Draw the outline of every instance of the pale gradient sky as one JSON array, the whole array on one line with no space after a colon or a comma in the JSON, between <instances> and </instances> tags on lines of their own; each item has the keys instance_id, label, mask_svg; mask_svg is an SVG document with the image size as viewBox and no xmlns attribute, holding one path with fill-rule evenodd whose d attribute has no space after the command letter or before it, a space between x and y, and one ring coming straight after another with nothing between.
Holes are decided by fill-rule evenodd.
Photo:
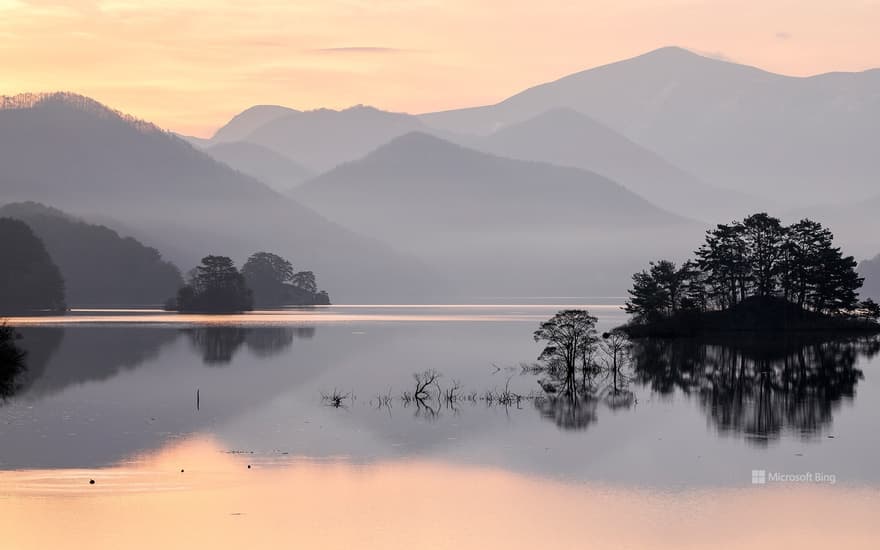
<instances>
[{"instance_id":1,"label":"pale gradient sky","mask_svg":"<svg viewBox=\"0 0 880 550\"><path fill-rule=\"evenodd\" d=\"M118 109L176 131L205 137L236 113L253 104L279 104L302 109L370 104L389 110L420 112L492 103L532 85L667 45L676 45L786 74L807 75L836 70L855 71L880 66L880 0L610 0L529 2L514 0L331 0L265 1L75 0L63 3L49 0L0 0L0 94L64 90L85 94Z\"/></svg>"}]
</instances>

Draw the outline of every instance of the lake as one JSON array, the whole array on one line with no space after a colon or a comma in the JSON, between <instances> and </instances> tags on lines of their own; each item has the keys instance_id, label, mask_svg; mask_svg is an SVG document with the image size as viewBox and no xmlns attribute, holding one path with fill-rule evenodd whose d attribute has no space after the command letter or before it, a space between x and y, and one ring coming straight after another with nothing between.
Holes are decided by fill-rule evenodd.
<instances>
[{"instance_id":1,"label":"lake","mask_svg":"<svg viewBox=\"0 0 880 550\"><path fill-rule=\"evenodd\" d=\"M876 424L880 416L880 347L872 338L838 342L648 342L636 344L626 399L595 398L574 404L542 395L536 375L526 368L541 351L531 332L561 308L584 307L598 317L601 331L626 320L616 300L558 298L462 305L384 306L334 306L221 316L180 315L148 310L77 310L63 317L12 318L30 355L16 392L0 404L0 513L4 519L3 548L263 548L274 547L329 548L761 548L879 548L880 528L875 517L880 504L880 441ZM438 371L441 390L459 386L459 399L405 400L417 372ZM523 397L509 402L496 399L506 389Z\"/></svg>"}]
</instances>

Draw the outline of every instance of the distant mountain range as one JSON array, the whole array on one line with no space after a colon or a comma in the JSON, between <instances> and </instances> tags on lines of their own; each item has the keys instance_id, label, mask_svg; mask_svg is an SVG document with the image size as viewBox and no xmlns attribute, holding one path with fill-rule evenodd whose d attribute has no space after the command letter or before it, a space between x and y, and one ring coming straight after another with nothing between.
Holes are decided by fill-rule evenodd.
<instances>
[{"instance_id":1,"label":"distant mountain range","mask_svg":"<svg viewBox=\"0 0 880 550\"><path fill-rule=\"evenodd\" d=\"M849 252L866 257L876 254L877 175L880 168L880 70L793 78L706 57L678 48L664 48L630 59L595 68L526 90L494 105L419 115L392 113L364 106L341 110L302 111L275 105L257 105L238 114L209 139L179 138L81 97L61 94L0 99L0 201L40 201L126 231L158 248L185 270L207 252L244 256L261 248L287 255L298 268L314 269L335 300L398 298L452 292L527 292L620 293L626 288L632 268L663 255L676 257L692 248L703 224L726 222L763 209L789 218L807 214L829 224Z\"/></svg>"},{"instance_id":2,"label":"distant mountain range","mask_svg":"<svg viewBox=\"0 0 880 550\"><path fill-rule=\"evenodd\" d=\"M233 170L183 141L149 124L126 117L87 98L69 94L21 96L5 100L0 117L0 202L35 201L61 208L84 218L110 216L122 220L136 237L163 250L168 242L169 258L186 270L207 254L228 254L240 262L260 249L278 253L291 260L297 268L314 270L323 287L343 301L365 296L387 298L419 294L439 286L425 267L376 241L363 238L329 221L292 199L281 196L262 183Z\"/></svg>"},{"instance_id":3,"label":"distant mountain range","mask_svg":"<svg viewBox=\"0 0 880 550\"><path fill-rule=\"evenodd\" d=\"M842 192L856 199L872 195L880 162L880 141L875 121L880 120L880 69L856 73L834 73L805 78L784 76L670 47L579 73L525 90L495 105L411 116L361 106L341 111L321 110L305 112L278 106L259 106L243 111L217 132L210 143L232 140L253 142L273 150L318 173L358 158L409 131L423 131L463 145L511 157L581 167L608 176L668 210L715 222L739 216L758 205L767 210L780 205L803 206L838 199Z\"/></svg>"},{"instance_id":4,"label":"distant mountain range","mask_svg":"<svg viewBox=\"0 0 880 550\"><path fill-rule=\"evenodd\" d=\"M281 107L265 107L250 109L236 116L213 137L212 143L227 141L230 135L238 137L238 141L247 141L275 151L315 172L327 171L341 163L359 158L392 139L408 132L426 129L416 116L388 112L365 106L357 106L341 111L325 109L303 112Z\"/></svg>"},{"instance_id":5,"label":"distant mountain range","mask_svg":"<svg viewBox=\"0 0 880 550\"><path fill-rule=\"evenodd\" d=\"M617 182L666 210L699 219L710 221L728 221L741 213L769 207L768 201L734 191L710 186L655 154L587 116L568 108L557 108L545 112L523 122L510 125L474 142L479 149L510 158L540 161L561 166L571 166L595 172Z\"/></svg>"},{"instance_id":6,"label":"distant mountain range","mask_svg":"<svg viewBox=\"0 0 880 550\"><path fill-rule=\"evenodd\" d=\"M360 158L391 140L413 131L428 133L458 144L516 159L541 161L593 171L613 179L665 209L690 217L717 222L727 221L760 204L767 206L767 200L709 185L607 127L572 109L552 109L529 120L506 127L488 136L451 133L427 127L415 117L360 107L339 111L320 110L305 113L281 107L270 109L263 107L243 112L218 131L217 136L243 135L243 141L215 143L217 137L200 146L213 157L278 189L289 189L304 180L303 173L309 171L299 163L288 159L295 158L319 172Z\"/></svg>"},{"instance_id":7,"label":"distant mountain range","mask_svg":"<svg viewBox=\"0 0 880 550\"><path fill-rule=\"evenodd\" d=\"M590 280L607 292L614 288L597 276L603 270L592 267L605 261L625 263L644 254L675 249L674 242L658 242L645 236L673 235L700 226L661 209L609 179L585 170L509 159L474 151L420 132L414 132L395 139L360 160L346 163L294 189L294 197L334 220L432 263L450 279L485 291L527 292L529 288L574 292L580 281Z\"/></svg>"},{"instance_id":8,"label":"distant mountain range","mask_svg":"<svg viewBox=\"0 0 880 550\"><path fill-rule=\"evenodd\" d=\"M430 127L458 133L486 135L556 108L571 108L591 117L709 183L734 190L768 197L787 205L826 201L845 193L859 199L874 193L880 161L880 69L856 73L832 73L806 78L789 77L703 56L671 46L631 59L577 73L546 84L533 87L495 105L421 115L420 119Z\"/></svg>"}]
</instances>

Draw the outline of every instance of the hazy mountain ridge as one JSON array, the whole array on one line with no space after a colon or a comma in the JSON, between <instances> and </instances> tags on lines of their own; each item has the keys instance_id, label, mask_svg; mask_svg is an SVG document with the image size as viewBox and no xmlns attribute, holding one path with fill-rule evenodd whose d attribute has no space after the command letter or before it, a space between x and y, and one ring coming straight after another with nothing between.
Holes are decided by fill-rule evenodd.
<instances>
[{"instance_id":1,"label":"hazy mountain ridge","mask_svg":"<svg viewBox=\"0 0 880 550\"><path fill-rule=\"evenodd\" d=\"M214 144L219 143L241 141L245 139L248 135L261 126L273 120L287 115L299 113L300 111L277 105L255 105L234 116L230 121L216 131L208 142Z\"/></svg>"},{"instance_id":2,"label":"hazy mountain ridge","mask_svg":"<svg viewBox=\"0 0 880 550\"><path fill-rule=\"evenodd\" d=\"M270 149L254 143L243 141L228 141L207 147L203 150L213 158L229 166L242 173L255 178L268 185L273 189L280 192L285 192L309 178L315 175L312 171L298 163Z\"/></svg>"},{"instance_id":3,"label":"hazy mountain ridge","mask_svg":"<svg viewBox=\"0 0 880 550\"><path fill-rule=\"evenodd\" d=\"M417 117L408 114L387 112L371 107L360 105L339 111L327 109L301 112L297 111L274 119L259 126L246 136L245 140L268 148L296 161L316 172L326 171L342 163L360 158L382 144L411 131L425 129Z\"/></svg>"},{"instance_id":4,"label":"hazy mountain ridge","mask_svg":"<svg viewBox=\"0 0 880 550\"><path fill-rule=\"evenodd\" d=\"M580 111L655 152L673 164L714 185L770 197L783 202L797 201L803 204L831 198L843 191L859 196L870 195L880 163L880 143L875 122L880 118L880 72L833 73L803 78L778 75L752 67L704 57L679 48L663 48L637 57L584 71L523 91L495 105L420 115L420 119L432 127L459 132L488 134L505 126L522 122L553 108L566 107Z\"/></svg>"},{"instance_id":5,"label":"hazy mountain ridge","mask_svg":"<svg viewBox=\"0 0 880 550\"><path fill-rule=\"evenodd\" d=\"M407 198L413 201L448 201L451 206L458 206L455 213L463 221L465 211L474 216L467 221L475 224L528 225L551 226L559 224L579 225L587 221L618 224L621 214L633 216L625 221L635 224L674 223L684 219L662 210L617 183L597 174L580 169L506 158L473 150L421 132L412 132L395 139L359 160L342 165L303 184L293 194L309 202L322 203L322 199L341 201L341 193L395 193L396 202ZM521 205L536 213L531 219L507 217L491 220L485 212L500 205L506 207ZM424 224L434 217L421 213L414 216ZM441 224L450 211L437 211ZM612 211L619 204L629 209L626 213ZM589 201L582 205L567 199L573 198ZM570 217L575 212L582 214L579 218ZM468 200L468 194L481 195ZM476 199L491 200L495 202L480 202ZM412 193L408 198L402 193Z\"/></svg>"},{"instance_id":6,"label":"hazy mountain ridge","mask_svg":"<svg viewBox=\"0 0 880 550\"><path fill-rule=\"evenodd\" d=\"M89 219L91 214L116 217L134 230L137 237L164 249L163 243L174 243L170 248L184 252L169 258L186 270L207 254L227 254L240 261L259 249L277 252L291 259L295 265L312 268L329 292L343 300L373 295L389 297L437 287L429 272L418 262L403 257L374 240L361 238L293 200L281 196L253 178L242 175L165 131L145 132L121 116L95 115L93 109L80 108L91 101L68 96L23 109L0 110L0 202L33 201L48 203Z\"/></svg>"},{"instance_id":7,"label":"hazy mountain ridge","mask_svg":"<svg viewBox=\"0 0 880 550\"><path fill-rule=\"evenodd\" d=\"M522 123L507 127L489 136L456 134L419 125L421 131L462 145L513 159L542 161L561 166L570 166L599 173L621 184L667 210L696 218L719 222L726 221L754 207L760 200L736 192L709 186L609 128L572 109L560 108L550 110ZM371 151L385 144L383 138L394 139L414 122L410 116L381 111L367 106L341 111L326 110L277 116L255 130L246 143L267 142L262 136L272 135L270 147L287 151L290 147L278 145L284 141L301 143L291 155L326 158L325 167L359 159ZM360 134L358 146L345 153L334 148L336 143L347 139L355 125L362 131L376 125L380 128L395 119L398 126ZM270 178L281 179L284 169L281 165L272 175L259 176L257 167L244 165L218 155L214 156L232 166L267 182ZM310 137L317 133L324 137L316 140ZM309 122L304 115L311 113L312 118Z\"/></svg>"},{"instance_id":8,"label":"hazy mountain ridge","mask_svg":"<svg viewBox=\"0 0 880 550\"><path fill-rule=\"evenodd\" d=\"M342 165L299 186L292 195L333 219L420 257L444 272L449 279L484 292L505 287L507 292L550 291L588 292L590 278L606 292L622 290L635 262L663 250L677 252L678 237L698 224L665 211L607 178L580 169L509 159L472 150L417 131L399 137L359 160ZM641 240L646 233L670 240L646 246ZM607 260L600 269L594 265Z\"/></svg>"},{"instance_id":9,"label":"hazy mountain ridge","mask_svg":"<svg viewBox=\"0 0 880 550\"><path fill-rule=\"evenodd\" d=\"M759 202L764 202L763 208L768 206L765 201L739 193L710 186L618 133L577 111L567 108L554 108L526 121L505 127L476 142L476 149L515 159L540 161L560 166L570 166L595 172L617 182L662 208L684 216L718 222L725 222L745 212L756 208Z\"/></svg>"}]
</instances>

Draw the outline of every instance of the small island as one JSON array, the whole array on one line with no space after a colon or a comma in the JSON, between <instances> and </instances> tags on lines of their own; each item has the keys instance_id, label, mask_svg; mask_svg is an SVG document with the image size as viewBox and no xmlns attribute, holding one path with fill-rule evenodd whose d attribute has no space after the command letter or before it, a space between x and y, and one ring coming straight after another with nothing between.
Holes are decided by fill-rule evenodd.
<instances>
[{"instance_id":1,"label":"small island","mask_svg":"<svg viewBox=\"0 0 880 550\"><path fill-rule=\"evenodd\" d=\"M781 333L786 332L880 332L880 306L871 299L858 300L863 280L856 271L857 261L851 256L844 256L839 247L834 246L832 233L818 222L806 219L786 227L776 218L763 212L729 224L720 224L707 232L705 242L695 253L696 259L687 261L679 266L668 260L651 262L649 268L635 274L625 309L633 319L619 329L631 337L678 337L741 332Z\"/></svg>"},{"instance_id":2,"label":"small island","mask_svg":"<svg viewBox=\"0 0 880 550\"><path fill-rule=\"evenodd\" d=\"M165 303L165 310L192 313L239 313L253 310L254 306L265 307L279 307L295 305L330 305L329 295L324 290L318 291L314 274L310 271L295 272L290 262L278 255L266 252L257 252L250 257L240 272L230 257L210 255L203 258L201 264L190 272L187 283L178 292L176 297Z\"/></svg>"}]
</instances>

